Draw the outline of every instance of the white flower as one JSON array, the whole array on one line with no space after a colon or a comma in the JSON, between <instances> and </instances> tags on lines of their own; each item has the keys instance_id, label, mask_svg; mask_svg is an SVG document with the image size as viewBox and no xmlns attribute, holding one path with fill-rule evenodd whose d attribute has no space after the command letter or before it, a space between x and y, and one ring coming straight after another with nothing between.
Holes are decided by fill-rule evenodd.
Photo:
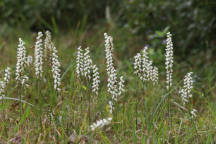
<instances>
[{"instance_id":1,"label":"white flower","mask_svg":"<svg viewBox=\"0 0 216 144\"><path fill-rule=\"evenodd\" d=\"M8 84L11 76L11 69L12 68L8 67L5 69L4 80L5 84Z\"/></svg>"},{"instance_id":2,"label":"white flower","mask_svg":"<svg viewBox=\"0 0 216 144\"><path fill-rule=\"evenodd\" d=\"M89 48L88 46L85 50L83 61L83 65L84 69L83 68L84 74L84 76L90 80L91 78L91 74L90 76L91 73L92 61L90 57L90 53Z\"/></svg>"},{"instance_id":3,"label":"white flower","mask_svg":"<svg viewBox=\"0 0 216 144\"><path fill-rule=\"evenodd\" d=\"M184 84L183 88L179 90L179 92L183 101L184 104L188 102L188 98L192 97L191 91L193 87L193 83L192 74L194 73L190 72L189 72L185 75L184 80Z\"/></svg>"},{"instance_id":4,"label":"white flower","mask_svg":"<svg viewBox=\"0 0 216 144\"><path fill-rule=\"evenodd\" d=\"M191 109L193 110L189 113L191 113L191 117L193 118L197 117L197 113L196 115L197 111L196 109Z\"/></svg>"},{"instance_id":5,"label":"white flower","mask_svg":"<svg viewBox=\"0 0 216 144\"><path fill-rule=\"evenodd\" d=\"M166 67L166 77L167 89L169 90L172 85L172 81L173 67L173 47L172 36L170 32L167 33L166 46L166 50L165 48L166 53L165 55L166 59L165 63Z\"/></svg>"},{"instance_id":6,"label":"white flower","mask_svg":"<svg viewBox=\"0 0 216 144\"><path fill-rule=\"evenodd\" d=\"M108 78L108 91L111 95L113 99L117 99L116 98L118 94L117 81L117 76L116 71L114 67L112 55L112 52L114 48L113 47L113 40L111 36L109 36L105 33L104 32L105 42L105 49L106 59L106 63Z\"/></svg>"},{"instance_id":7,"label":"white flower","mask_svg":"<svg viewBox=\"0 0 216 144\"><path fill-rule=\"evenodd\" d=\"M51 44L50 46L51 42L51 33L48 31L45 32L46 37L44 41L44 46L45 50L50 49L51 49Z\"/></svg>"},{"instance_id":8,"label":"white flower","mask_svg":"<svg viewBox=\"0 0 216 144\"><path fill-rule=\"evenodd\" d=\"M4 96L5 89L6 85L5 87L5 82L4 81L0 81L0 97L4 97L5 95Z\"/></svg>"},{"instance_id":9,"label":"white flower","mask_svg":"<svg viewBox=\"0 0 216 144\"><path fill-rule=\"evenodd\" d=\"M61 72L60 67L61 65L59 61L57 53L58 53L58 52L55 46L52 44L52 70L54 82L54 89L58 91L60 91L61 78L61 74L60 74Z\"/></svg>"},{"instance_id":10,"label":"white flower","mask_svg":"<svg viewBox=\"0 0 216 144\"><path fill-rule=\"evenodd\" d=\"M119 95L123 94L121 93L125 91L124 89L125 85L124 87L125 80L124 82L123 76L121 76L119 81L118 88L119 86L118 95Z\"/></svg>"},{"instance_id":11,"label":"white flower","mask_svg":"<svg viewBox=\"0 0 216 144\"><path fill-rule=\"evenodd\" d=\"M141 69L142 68L140 71L142 72L141 76L141 80L145 81L149 81L151 79L150 77L152 66L152 61L150 61L148 55L148 51L147 53L148 48L146 45L142 51L141 52L142 61L142 65Z\"/></svg>"},{"instance_id":12,"label":"white flower","mask_svg":"<svg viewBox=\"0 0 216 144\"><path fill-rule=\"evenodd\" d=\"M156 84L158 80L158 71L157 67L153 66L153 62L149 59L147 49L148 51L148 47L146 45L143 50L142 49L141 53L137 53L134 57L134 72L143 82L148 81L152 81L154 85L155 84Z\"/></svg>"},{"instance_id":13,"label":"white flower","mask_svg":"<svg viewBox=\"0 0 216 144\"><path fill-rule=\"evenodd\" d=\"M30 78L26 75L25 75L21 77L21 82L22 86L24 86L28 87L29 85L27 83L29 79Z\"/></svg>"},{"instance_id":14,"label":"white flower","mask_svg":"<svg viewBox=\"0 0 216 144\"><path fill-rule=\"evenodd\" d=\"M191 99L192 95L193 83L194 82L192 76L193 72L189 72L185 75L184 79L184 83L183 88L180 89L179 92L182 99L184 106L186 102L187 104L188 102L190 97ZM192 109L190 112L192 118L196 117L197 115L196 116L197 111L196 109Z\"/></svg>"},{"instance_id":15,"label":"white flower","mask_svg":"<svg viewBox=\"0 0 216 144\"><path fill-rule=\"evenodd\" d=\"M33 57L30 55L26 57L26 62L27 66L30 66L33 62Z\"/></svg>"},{"instance_id":16,"label":"white flower","mask_svg":"<svg viewBox=\"0 0 216 144\"><path fill-rule=\"evenodd\" d=\"M154 66L152 70L151 81L152 79L153 84L157 84L158 82L158 68Z\"/></svg>"},{"instance_id":17,"label":"white flower","mask_svg":"<svg viewBox=\"0 0 216 144\"><path fill-rule=\"evenodd\" d=\"M38 32L38 35L36 39L35 50L35 54L34 52L35 56L35 73L37 77L38 78L42 77L43 69L42 70L43 62L43 52L42 43L42 39L43 35L42 32Z\"/></svg>"},{"instance_id":18,"label":"white flower","mask_svg":"<svg viewBox=\"0 0 216 144\"><path fill-rule=\"evenodd\" d=\"M135 69L134 73L138 75L140 78L142 75L142 62L141 55L142 54L138 53L134 56L134 71Z\"/></svg>"},{"instance_id":19,"label":"white flower","mask_svg":"<svg viewBox=\"0 0 216 144\"><path fill-rule=\"evenodd\" d=\"M112 119L113 118L109 117L106 119L99 120L94 123L90 126L91 130L93 131L97 128L101 128L105 126L105 125L109 125L112 120Z\"/></svg>"},{"instance_id":20,"label":"white flower","mask_svg":"<svg viewBox=\"0 0 216 144\"><path fill-rule=\"evenodd\" d=\"M110 114L112 114L113 110L113 102L112 101L108 101L109 111Z\"/></svg>"},{"instance_id":21,"label":"white flower","mask_svg":"<svg viewBox=\"0 0 216 144\"><path fill-rule=\"evenodd\" d=\"M17 52L17 56L16 71L16 80L19 81L20 81L20 77L21 77L24 71L24 67L26 58L26 49L24 45L24 43L21 38L19 38L19 42Z\"/></svg>"},{"instance_id":22,"label":"white flower","mask_svg":"<svg viewBox=\"0 0 216 144\"><path fill-rule=\"evenodd\" d=\"M98 69L96 65L93 65L92 68L93 72L93 76L92 79L93 77L92 81L93 79L92 86L92 92L96 93L97 96L98 94L100 80L99 79L99 74Z\"/></svg>"},{"instance_id":23,"label":"white flower","mask_svg":"<svg viewBox=\"0 0 216 144\"><path fill-rule=\"evenodd\" d=\"M124 82L123 77L120 77L120 81L118 83L117 78L117 73L115 68L114 67L112 54L113 48L114 50L113 43L113 39L112 37L107 35L107 33L104 33L105 41L105 46L106 62L106 68L108 76L108 82L107 86L108 88L108 92L111 94L112 100L117 101L117 97L121 95L124 90ZM113 104L109 107L113 108ZM110 111L112 111L111 109Z\"/></svg>"},{"instance_id":24,"label":"white flower","mask_svg":"<svg viewBox=\"0 0 216 144\"><path fill-rule=\"evenodd\" d=\"M45 32L46 37L44 41L44 55L45 59L49 61L50 63L51 59L51 55L50 57L51 54L52 48L52 42L51 33L48 31Z\"/></svg>"},{"instance_id":25,"label":"white flower","mask_svg":"<svg viewBox=\"0 0 216 144\"><path fill-rule=\"evenodd\" d=\"M81 74L83 77L84 73L84 69L83 71L84 68L83 63L83 57L84 59L83 54L83 49L82 51L81 46L79 46L77 51L76 64L76 72L79 78Z\"/></svg>"}]
</instances>

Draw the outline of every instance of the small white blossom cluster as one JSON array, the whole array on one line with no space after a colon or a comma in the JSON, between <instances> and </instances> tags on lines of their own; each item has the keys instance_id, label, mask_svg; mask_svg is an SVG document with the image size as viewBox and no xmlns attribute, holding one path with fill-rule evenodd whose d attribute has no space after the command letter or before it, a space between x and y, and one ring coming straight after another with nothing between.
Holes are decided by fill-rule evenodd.
<instances>
[{"instance_id":1,"label":"small white blossom cluster","mask_svg":"<svg viewBox=\"0 0 216 144\"><path fill-rule=\"evenodd\" d=\"M33 63L33 57L30 55L29 54L26 58L26 65L29 66Z\"/></svg>"},{"instance_id":2,"label":"small white blossom cluster","mask_svg":"<svg viewBox=\"0 0 216 144\"><path fill-rule=\"evenodd\" d=\"M147 49L148 51L148 47L146 45L143 50L142 49L141 53L137 53L134 57L134 68L135 72L134 72L143 82L148 81L152 81L154 85L155 84L158 83L158 68L155 66L153 66L153 62L149 59Z\"/></svg>"},{"instance_id":3,"label":"small white blossom cluster","mask_svg":"<svg viewBox=\"0 0 216 144\"><path fill-rule=\"evenodd\" d=\"M4 77L4 81L7 85L9 83L11 75L11 69L12 68L8 67L5 69Z\"/></svg>"},{"instance_id":4,"label":"small white blossom cluster","mask_svg":"<svg viewBox=\"0 0 216 144\"><path fill-rule=\"evenodd\" d=\"M113 118L109 117L106 119L99 120L94 123L90 126L90 127L93 132L96 128L101 128L105 126L105 125L109 125L111 123L112 119Z\"/></svg>"},{"instance_id":5,"label":"small white blossom cluster","mask_svg":"<svg viewBox=\"0 0 216 144\"><path fill-rule=\"evenodd\" d=\"M151 79L152 80L154 84L158 83L158 68L154 66L152 70L152 74Z\"/></svg>"},{"instance_id":6,"label":"small white blossom cluster","mask_svg":"<svg viewBox=\"0 0 216 144\"><path fill-rule=\"evenodd\" d=\"M118 87L118 91L117 95L119 96L123 93L122 92L126 91L124 89L124 84L125 82L122 75L119 80ZM109 102L108 100L109 112L111 114L112 114L114 109L114 104L111 99ZM113 98L115 97L112 97L113 100L117 101L117 97Z\"/></svg>"},{"instance_id":7,"label":"small white blossom cluster","mask_svg":"<svg viewBox=\"0 0 216 144\"><path fill-rule=\"evenodd\" d=\"M42 77L43 69L42 70L43 64L43 51L42 44L43 46L42 40L43 34L42 32L38 32L38 35L36 39L35 48L35 54L34 52L35 59L35 64L34 62L35 66L35 73L37 78L41 78Z\"/></svg>"},{"instance_id":8,"label":"small white blossom cluster","mask_svg":"<svg viewBox=\"0 0 216 144\"><path fill-rule=\"evenodd\" d=\"M92 92L96 93L96 95L98 95L99 85L100 81L99 78L99 74L98 69L96 65L93 65L92 68L93 72L92 87Z\"/></svg>"},{"instance_id":9,"label":"small white blossom cluster","mask_svg":"<svg viewBox=\"0 0 216 144\"><path fill-rule=\"evenodd\" d=\"M21 80L22 87L23 86L28 87L30 85L27 83L29 79L30 78L26 75L24 75Z\"/></svg>"},{"instance_id":10,"label":"small white blossom cluster","mask_svg":"<svg viewBox=\"0 0 216 144\"><path fill-rule=\"evenodd\" d=\"M81 47L82 46L79 46L77 51L76 66L76 72L78 76L78 77L83 76L89 79L90 81L91 77L91 69L93 65L93 64L92 60L90 56L90 51L88 46L84 51L83 51Z\"/></svg>"},{"instance_id":11,"label":"small white blossom cluster","mask_svg":"<svg viewBox=\"0 0 216 144\"><path fill-rule=\"evenodd\" d=\"M60 68L61 66L58 55L58 51L56 47L55 48L53 41L52 43L51 34L49 31L45 31L47 32L45 33L46 37L44 41L44 49L44 53L43 52L42 54L43 50L41 49L41 54L40 58L42 62L40 63L43 64L42 58L43 60L43 54L44 54L44 59L45 57L48 62L51 62L52 74L53 74L54 84L54 89L58 91L58 93L61 89L60 90L61 80L61 73L60 75L61 71ZM41 38L43 35L42 36L40 32L40 38L38 33L38 38L37 38L40 44L40 49L41 47L42 49L42 42ZM42 64L41 66L41 75L42 73Z\"/></svg>"},{"instance_id":12,"label":"small white blossom cluster","mask_svg":"<svg viewBox=\"0 0 216 144\"><path fill-rule=\"evenodd\" d=\"M51 49L50 45L52 37L51 39L51 33L48 31L45 32L46 37L44 41L44 45L45 49Z\"/></svg>"},{"instance_id":13,"label":"small white blossom cluster","mask_svg":"<svg viewBox=\"0 0 216 144\"><path fill-rule=\"evenodd\" d=\"M24 85L23 81L26 82L26 77L29 77L25 75L24 74L25 64L27 63L26 60L27 60L26 55L26 49L24 45L24 43L21 38L19 38L19 42L17 52L17 56L16 71L16 80L23 85Z\"/></svg>"},{"instance_id":14,"label":"small white blossom cluster","mask_svg":"<svg viewBox=\"0 0 216 144\"><path fill-rule=\"evenodd\" d=\"M85 50L84 52L81 47L82 46L79 46L77 51L76 64L76 72L78 77L82 76L88 79L88 80L92 81L92 92L96 93L97 96L98 94L100 80L99 79L99 74L98 69L96 65L93 65L93 64L92 60L90 56L90 51L88 46Z\"/></svg>"},{"instance_id":15,"label":"small white blossom cluster","mask_svg":"<svg viewBox=\"0 0 216 144\"><path fill-rule=\"evenodd\" d=\"M76 72L78 76L79 77L84 75L84 71L83 68L84 70L83 65L83 59L84 55L83 57L83 51L80 45L77 50L76 65Z\"/></svg>"},{"instance_id":16,"label":"small white blossom cluster","mask_svg":"<svg viewBox=\"0 0 216 144\"><path fill-rule=\"evenodd\" d=\"M44 57L49 63L51 60L51 56L50 56L52 49L52 42L51 33L48 31L46 31L45 34L46 36L44 42Z\"/></svg>"},{"instance_id":17,"label":"small white blossom cluster","mask_svg":"<svg viewBox=\"0 0 216 144\"><path fill-rule=\"evenodd\" d=\"M89 48L88 46L85 50L83 61L83 66L84 76L90 80L91 78L91 73L92 61L90 57L90 53Z\"/></svg>"},{"instance_id":18,"label":"small white blossom cluster","mask_svg":"<svg viewBox=\"0 0 216 144\"><path fill-rule=\"evenodd\" d=\"M114 67L112 53L114 48L113 45L113 39L112 37L107 35L107 33L104 33L105 41L105 46L106 62L106 68L108 76L108 83L107 88L108 86L108 91L111 95L113 100L117 101L117 97L124 91L124 82L123 77L120 77L119 81L118 83L117 77L117 73L115 68Z\"/></svg>"},{"instance_id":19,"label":"small white blossom cluster","mask_svg":"<svg viewBox=\"0 0 216 144\"><path fill-rule=\"evenodd\" d=\"M9 67L7 67L4 72L4 76L3 81L0 81L0 96L3 97L5 96L5 90L6 86L9 82L11 77L11 68Z\"/></svg>"},{"instance_id":20,"label":"small white blossom cluster","mask_svg":"<svg viewBox=\"0 0 216 144\"><path fill-rule=\"evenodd\" d=\"M4 81L0 81L0 97L4 97L5 96L4 91L5 93L5 88L6 86Z\"/></svg>"},{"instance_id":21,"label":"small white blossom cluster","mask_svg":"<svg viewBox=\"0 0 216 144\"><path fill-rule=\"evenodd\" d=\"M52 49L52 70L54 81L54 89L58 91L60 91L61 77L60 72L61 72L60 68L61 64L60 65L59 59L57 54L58 52L55 46L53 44Z\"/></svg>"},{"instance_id":22,"label":"small white blossom cluster","mask_svg":"<svg viewBox=\"0 0 216 144\"><path fill-rule=\"evenodd\" d=\"M188 99L192 97L192 93L191 92L193 88L193 81L192 76L193 72L189 72L185 75L184 79L184 83L183 88L180 89L179 92L181 96L183 103L183 104L188 103L189 100ZM197 116L196 114L197 110L196 109L192 109L191 113L190 111L192 118L193 118Z\"/></svg>"},{"instance_id":23,"label":"small white blossom cluster","mask_svg":"<svg viewBox=\"0 0 216 144\"><path fill-rule=\"evenodd\" d=\"M190 113L191 113L191 115L192 119L196 117L197 117L197 113L196 115L197 111L196 109L192 109Z\"/></svg>"},{"instance_id":24,"label":"small white blossom cluster","mask_svg":"<svg viewBox=\"0 0 216 144\"><path fill-rule=\"evenodd\" d=\"M172 35L169 31L167 34L166 45L166 50L165 48L166 53L165 55L166 59L165 61L166 69L166 76L167 90L169 90L172 85L172 81L173 67L173 60L174 62L173 58L174 60L173 55L173 48Z\"/></svg>"},{"instance_id":25,"label":"small white blossom cluster","mask_svg":"<svg viewBox=\"0 0 216 144\"><path fill-rule=\"evenodd\" d=\"M24 43L21 38L19 38L19 42L17 52L17 56L16 71L16 80L19 81L21 80L21 77L24 71L24 69L26 61L26 49L24 45Z\"/></svg>"},{"instance_id":26,"label":"small white blossom cluster","mask_svg":"<svg viewBox=\"0 0 216 144\"><path fill-rule=\"evenodd\" d=\"M182 89L180 89L179 93L180 93L182 100L184 104L188 102L188 99L192 97L191 91L193 87L193 83L192 74L194 73L191 72L189 72L185 75L184 80L184 85Z\"/></svg>"}]
</instances>

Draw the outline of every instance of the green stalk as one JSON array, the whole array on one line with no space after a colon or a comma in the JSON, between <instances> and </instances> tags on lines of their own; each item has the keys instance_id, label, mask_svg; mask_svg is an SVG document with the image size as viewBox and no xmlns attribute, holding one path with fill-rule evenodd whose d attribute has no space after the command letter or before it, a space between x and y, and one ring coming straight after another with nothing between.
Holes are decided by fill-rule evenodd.
<instances>
[{"instance_id":1,"label":"green stalk","mask_svg":"<svg viewBox=\"0 0 216 144\"><path fill-rule=\"evenodd\" d=\"M21 96L23 89L23 85L22 87L19 83L18 86L18 91L20 102L20 118L21 120L22 112L22 104L21 99L22 101Z\"/></svg>"},{"instance_id":2,"label":"green stalk","mask_svg":"<svg viewBox=\"0 0 216 144\"><path fill-rule=\"evenodd\" d=\"M137 121L138 114L138 110L137 112L138 108L137 110L138 104L138 95L136 91L136 102L135 107L136 119L136 131L137 129L137 123L138 119Z\"/></svg>"},{"instance_id":3,"label":"green stalk","mask_svg":"<svg viewBox=\"0 0 216 144\"><path fill-rule=\"evenodd\" d=\"M88 84L87 91L88 95L89 94L88 100L89 104L89 125L91 125L91 92L89 90L90 85L89 87L89 81L87 79L87 86Z\"/></svg>"}]
</instances>

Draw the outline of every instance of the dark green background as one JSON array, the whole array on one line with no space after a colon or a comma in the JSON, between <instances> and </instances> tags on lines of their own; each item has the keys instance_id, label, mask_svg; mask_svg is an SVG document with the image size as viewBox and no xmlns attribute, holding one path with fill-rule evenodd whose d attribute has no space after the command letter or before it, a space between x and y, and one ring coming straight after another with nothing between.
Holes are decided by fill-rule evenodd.
<instances>
[{"instance_id":1,"label":"dark green background","mask_svg":"<svg viewBox=\"0 0 216 144\"><path fill-rule=\"evenodd\" d=\"M210 49L215 49L216 39L215 35L216 31L216 2L213 0L106 0L33 0L0 0L0 32L5 33L8 27L23 27L31 30L32 31L36 31L44 29L49 29L53 32L56 26L61 30L66 30L70 28L75 28L79 25L84 22L86 27L91 27L98 24L107 22L105 11L107 7L109 7L113 22L117 28L122 28L130 31L132 35L144 37L142 39L149 39L148 35L151 35L151 40L161 34L161 32L170 30L174 35L177 47L177 51L179 55L194 51L196 52L201 50Z\"/></svg>"}]
</instances>

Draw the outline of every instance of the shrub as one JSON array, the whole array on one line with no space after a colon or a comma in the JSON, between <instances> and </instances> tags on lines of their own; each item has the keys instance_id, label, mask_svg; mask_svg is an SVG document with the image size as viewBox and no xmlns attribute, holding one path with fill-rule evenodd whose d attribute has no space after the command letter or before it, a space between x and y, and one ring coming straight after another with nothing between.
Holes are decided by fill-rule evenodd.
<instances>
[{"instance_id":1,"label":"shrub","mask_svg":"<svg viewBox=\"0 0 216 144\"><path fill-rule=\"evenodd\" d=\"M123 25L130 28L133 33L138 34L144 36L151 34L158 30L163 30L168 25L171 31L175 32L176 36L175 35L176 39L181 40L177 44L179 49L176 50L179 52L188 52L191 48L195 48L204 49L203 45L207 43L212 43L215 38L214 33L215 33L216 23L215 9L216 3L208 1L184 0L175 0L177 1L169 0L165 0L155 1L149 0L145 1L141 0L126 0L123 7L124 11L123 13L122 20L124 21ZM199 43L196 42L199 41Z\"/></svg>"}]
</instances>

